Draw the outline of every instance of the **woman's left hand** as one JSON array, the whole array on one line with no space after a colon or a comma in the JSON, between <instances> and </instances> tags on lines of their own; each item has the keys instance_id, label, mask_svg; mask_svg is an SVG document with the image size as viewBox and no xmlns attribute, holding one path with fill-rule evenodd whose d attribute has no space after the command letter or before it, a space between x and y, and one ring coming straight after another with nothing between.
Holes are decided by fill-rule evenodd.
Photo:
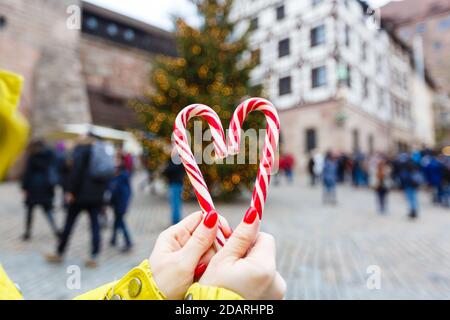
<instances>
[{"instance_id":1,"label":"woman's left hand","mask_svg":"<svg viewBox=\"0 0 450 320\"><path fill-rule=\"evenodd\" d=\"M204 217L201 212L194 213L176 225L169 228L159 236L149 260L155 282L167 298L171 300L182 300L189 287L194 283L194 278L198 278L205 270L215 252L212 248L217 232L219 218L225 236L229 237L232 232L226 220L218 215L214 210Z\"/></svg>"}]
</instances>

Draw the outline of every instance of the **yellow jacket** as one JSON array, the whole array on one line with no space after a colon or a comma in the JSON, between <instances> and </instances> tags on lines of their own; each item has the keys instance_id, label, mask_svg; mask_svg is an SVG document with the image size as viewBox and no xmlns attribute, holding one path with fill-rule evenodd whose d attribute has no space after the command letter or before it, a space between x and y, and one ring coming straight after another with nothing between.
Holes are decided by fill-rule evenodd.
<instances>
[{"instance_id":1,"label":"yellow jacket","mask_svg":"<svg viewBox=\"0 0 450 320\"><path fill-rule=\"evenodd\" d=\"M84 294L74 299L76 300L166 300L165 296L158 288L153 278L148 260L146 260L137 267L128 272L123 278L118 281L107 284ZM186 299L191 300L243 300L240 296L228 290L221 288L210 287L202 286L197 283L190 288L186 294ZM0 265L0 300L23 300L22 295L12 281L8 277Z\"/></svg>"},{"instance_id":2,"label":"yellow jacket","mask_svg":"<svg viewBox=\"0 0 450 320\"><path fill-rule=\"evenodd\" d=\"M29 131L29 127L27 122L23 116L17 112L17 107L21 93L23 80L20 76L4 71L0 70L0 156L0 181L4 178L8 170L12 164L20 154L25 147L27 142Z\"/></svg>"}]
</instances>

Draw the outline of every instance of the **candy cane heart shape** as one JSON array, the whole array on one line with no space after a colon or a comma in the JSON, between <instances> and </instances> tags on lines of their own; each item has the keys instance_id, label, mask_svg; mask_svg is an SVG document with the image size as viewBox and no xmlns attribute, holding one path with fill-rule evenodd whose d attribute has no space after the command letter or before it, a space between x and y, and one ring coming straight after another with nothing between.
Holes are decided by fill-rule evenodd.
<instances>
[{"instance_id":1,"label":"candy cane heart shape","mask_svg":"<svg viewBox=\"0 0 450 320\"><path fill-rule=\"evenodd\" d=\"M220 119L215 111L206 105L199 104L195 104L186 107L179 113L175 121L173 136L178 153L195 192L198 201L204 215L215 209L209 190L204 180L202 173L199 168L190 146L186 131L187 124L193 117L201 117L207 122L210 128L214 145L215 154L216 158L224 158L227 154L227 149L224 131ZM216 249L223 247L226 241L226 237L223 234L220 224L215 244Z\"/></svg>"},{"instance_id":2,"label":"candy cane heart shape","mask_svg":"<svg viewBox=\"0 0 450 320\"><path fill-rule=\"evenodd\" d=\"M235 111L231 121L228 134L229 138L228 155L239 154L241 141L242 125L246 118L251 112L256 111L263 112L266 118L266 131L265 142L260 160L259 168L252 196L251 205L249 210L256 209L261 219L269 187L272 169L276 159L276 153L278 148L280 127L280 123L278 113L272 103L267 100L260 98L251 98L241 103Z\"/></svg>"}]
</instances>

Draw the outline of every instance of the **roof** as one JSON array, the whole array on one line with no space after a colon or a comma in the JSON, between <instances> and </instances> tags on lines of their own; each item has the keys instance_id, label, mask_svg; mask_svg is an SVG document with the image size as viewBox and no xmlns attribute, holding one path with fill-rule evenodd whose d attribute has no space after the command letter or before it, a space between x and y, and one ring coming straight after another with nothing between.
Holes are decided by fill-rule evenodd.
<instances>
[{"instance_id":1,"label":"roof","mask_svg":"<svg viewBox=\"0 0 450 320\"><path fill-rule=\"evenodd\" d=\"M423 20L432 16L438 15L443 13L450 12L450 0L405 0L400 2L394 1L381 8L381 15L384 19L389 21L396 26L407 24L414 21Z\"/></svg>"},{"instance_id":2,"label":"roof","mask_svg":"<svg viewBox=\"0 0 450 320\"><path fill-rule=\"evenodd\" d=\"M83 23L82 32L91 35L106 39L118 44L140 49L155 54L161 54L171 56L177 56L177 51L175 37L173 33L159 28L139 20L134 19L127 16L84 1L83 4ZM90 26L91 18L95 19L97 26L93 27ZM110 26L116 27L115 34L111 34L109 30Z\"/></svg>"},{"instance_id":3,"label":"roof","mask_svg":"<svg viewBox=\"0 0 450 320\"><path fill-rule=\"evenodd\" d=\"M158 35L169 38L173 37L172 33L157 27L136 19L130 17L96 5L89 2L83 1L82 5L84 10L88 12L96 14L109 19L141 30L150 33Z\"/></svg>"}]
</instances>

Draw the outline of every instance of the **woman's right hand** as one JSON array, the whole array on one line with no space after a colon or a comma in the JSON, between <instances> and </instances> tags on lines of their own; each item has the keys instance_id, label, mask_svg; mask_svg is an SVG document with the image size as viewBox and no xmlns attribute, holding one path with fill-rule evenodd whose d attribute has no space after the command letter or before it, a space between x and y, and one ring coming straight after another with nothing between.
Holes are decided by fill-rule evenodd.
<instances>
[{"instance_id":1,"label":"woman's right hand","mask_svg":"<svg viewBox=\"0 0 450 320\"><path fill-rule=\"evenodd\" d=\"M238 294L245 299L250 300L276 300L283 299L286 291L286 283L276 269L276 251L274 238L270 235L258 232L260 223L256 209L250 209L246 215L243 222L239 225L227 242L225 246L212 258L206 271L199 281L201 285L225 288Z\"/></svg>"}]
</instances>

